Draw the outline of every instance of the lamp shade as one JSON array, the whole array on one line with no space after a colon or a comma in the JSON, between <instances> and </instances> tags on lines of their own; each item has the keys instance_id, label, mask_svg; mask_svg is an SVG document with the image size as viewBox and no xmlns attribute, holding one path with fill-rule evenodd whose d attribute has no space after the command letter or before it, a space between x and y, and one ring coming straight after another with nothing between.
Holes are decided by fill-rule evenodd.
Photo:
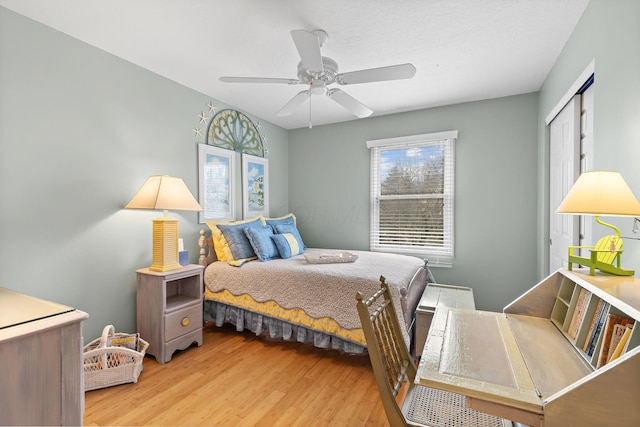
<instances>
[{"instance_id":1,"label":"lamp shade","mask_svg":"<svg viewBox=\"0 0 640 427\"><path fill-rule=\"evenodd\" d=\"M202 211L202 208L193 196L186 185L181 178L156 175L158 176L151 176L125 207L129 209L174 210Z\"/></svg>"},{"instance_id":2,"label":"lamp shade","mask_svg":"<svg viewBox=\"0 0 640 427\"><path fill-rule=\"evenodd\" d=\"M586 215L621 216L640 216L640 204L620 174L613 171L589 171L581 174L571 189L557 209L555 213Z\"/></svg>"}]
</instances>

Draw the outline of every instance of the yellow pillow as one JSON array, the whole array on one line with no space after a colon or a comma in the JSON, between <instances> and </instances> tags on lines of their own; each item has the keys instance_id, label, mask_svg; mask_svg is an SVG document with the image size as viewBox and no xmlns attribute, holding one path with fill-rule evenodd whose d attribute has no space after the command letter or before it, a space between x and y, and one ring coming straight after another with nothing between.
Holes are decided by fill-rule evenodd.
<instances>
[{"instance_id":1,"label":"yellow pillow","mask_svg":"<svg viewBox=\"0 0 640 427\"><path fill-rule=\"evenodd\" d=\"M211 232L214 248L216 254L216 258L220 261L226 262L228 258L232 259L231 253L228 244L221 231L216 227L215 222L207 222L207 224L211 230Z\"/></svg>"},{"instance_id":2,"label":"yellow pillow","mask_svg":"<svg viewBox=\"0 0 640 427\"><path fill-rule=\"evenodd\" d=\"M262 214L254 217L243 220L233 221L210 221L206 223L211 230L212 238L217 259L220 261L226 262L234 266L240 266L249 260L258 259L255 257L235 260L229 246L222 232L216 225L238 225L254 221L259 218L264 226L266 224Z\"/></svg>"}]
</instances>

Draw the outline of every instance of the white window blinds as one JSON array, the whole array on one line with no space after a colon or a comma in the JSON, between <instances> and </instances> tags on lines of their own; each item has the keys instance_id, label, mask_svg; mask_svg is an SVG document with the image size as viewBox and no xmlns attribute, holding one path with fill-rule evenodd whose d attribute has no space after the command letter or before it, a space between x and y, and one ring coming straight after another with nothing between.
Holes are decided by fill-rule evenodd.
<instances>
[{"instance_id":1,"label":"white window blinds","mask_svg":"<svg viewBox=\"0 0 640 427\"><path fill-rule=\"evenodd\" d=\"M414 255L429 259L430 265L450 266L453 260L454 248L454 143L457 137L457 131L445 132L379 140L367 141L367 146L371 151L371 213L370 250Z\"/></svg>"}]
</instances>

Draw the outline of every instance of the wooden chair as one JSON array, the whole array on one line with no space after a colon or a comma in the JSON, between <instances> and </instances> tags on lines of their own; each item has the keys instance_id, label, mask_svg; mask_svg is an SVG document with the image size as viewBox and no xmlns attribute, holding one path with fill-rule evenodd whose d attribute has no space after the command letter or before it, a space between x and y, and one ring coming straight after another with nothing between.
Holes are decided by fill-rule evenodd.
<instances>
[{"instance_id":1,"label":"wooden chair","mask_svg":"<svg viewBox=\"0 0 640 427\"><path fill-rule=\"evenodd\" d=\"M512 427L512 422L465 407L465 396L414 384L416 373L416 367L407 349L384 277L380 277L381 289L365 302L361 293L356 295L358 313L363 327L369 355L382 401L390 426L469 427ZM401 394L405 394L401 410L397 401Z\"/></svg>"},{"instance_id":2,"label":"wooden chair","mask_svg":"<svg viewBox=\"0 0 640 427\"><path fill-rule=\"evenodd\" d=\"M610 274L622 276L634 276L634 270L625 270L620 267L620 256L622 252L623 242L619 235L608 235L603 237L593 246L569 246L568 251L568 270L572 270L573 263L589 267L590 271L590 275L594 275L596 269ZM583 249L590 249L590 257L582 257L574 253L574 249Z\"/></svg>"}]
</instances>

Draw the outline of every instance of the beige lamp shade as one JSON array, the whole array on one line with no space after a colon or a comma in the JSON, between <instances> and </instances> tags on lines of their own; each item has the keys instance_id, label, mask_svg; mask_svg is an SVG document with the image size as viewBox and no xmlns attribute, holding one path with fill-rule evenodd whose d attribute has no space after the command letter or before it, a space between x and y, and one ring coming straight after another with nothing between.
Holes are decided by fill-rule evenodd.
<instances>
[{"instance_id":1,"label":"beige lamp shade","mask_svg":"<svg viewBox=\"0 0 640 427\"><path fill-rule=\"evenodd\" d=\"M202 208L193 196L184 182L181 178L157 175L149 178L142 187L124 208L131 209L173 210L202 211Z\"/></svg>"},{"instance_id":2,"label":"beige lamp shade","mask_svg":"<svg viewBox=\"0 0 640 427\"><path fill-rule=\"evenodd\" d=\"M589 171L581 174L571 189L557 209L555 213L585 215L622 216L640 216L640 204L619 172L609 171Z\"/></svg>"},{"instance_id":3,"label":"beige lamp shade","mask_svg":"<svg viewBox=\"0 0 640 427\"><path fill-rule=\"evenodd\" d=\"M152 265L148 268L153 271L167 271L183 268L178 261L178 219L168 218L168 210L178 210L201 211L202 209L181 178L166 176L151 176L126 206L127 209L141 209L164 210L164 216L153 220L153 248Z\"/></svg>"}]
</instances>

